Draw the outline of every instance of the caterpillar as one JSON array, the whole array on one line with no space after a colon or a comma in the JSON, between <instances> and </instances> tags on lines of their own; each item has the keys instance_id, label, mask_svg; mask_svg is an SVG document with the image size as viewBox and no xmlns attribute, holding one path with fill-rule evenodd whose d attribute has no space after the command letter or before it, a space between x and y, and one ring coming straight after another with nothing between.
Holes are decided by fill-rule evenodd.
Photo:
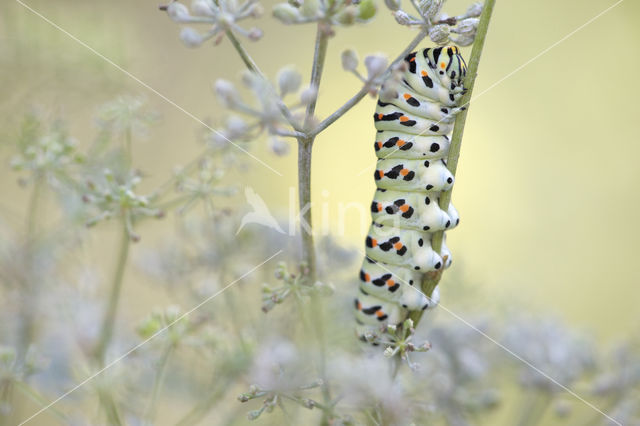
<instances>
[{"instance_id":1,"label":"caterpillar","mask_svg":"<svg viewBox=\"0 0 640 426\"><path fill-rule=\"evenodd\" d=\"M365 256L359 275L359 294L355 300L355 312L358 336L366 341L365 334L379 328L384 324L399 324L407 318L409 311L429 309L439 302L439 291L437 286L430 299L419 290L424 273L449 267L453 261L444 239L440 254L432 249L431 243L434 232L452 229L459 224L459 214L451 203L445 212L439 206L439 198L442 192L451 189L455 179L447 167L446 162L455 116L465 108L458 105L464 92L463 80L466 75L466 64L456 46L427 48L408 55L404 59L404 69L400 75L386 80L382 86L373 119L377 130L374 148L378 159L374 177L377 188L371 206L372 223L366 238Z\"/></svg>"}]
</instances>

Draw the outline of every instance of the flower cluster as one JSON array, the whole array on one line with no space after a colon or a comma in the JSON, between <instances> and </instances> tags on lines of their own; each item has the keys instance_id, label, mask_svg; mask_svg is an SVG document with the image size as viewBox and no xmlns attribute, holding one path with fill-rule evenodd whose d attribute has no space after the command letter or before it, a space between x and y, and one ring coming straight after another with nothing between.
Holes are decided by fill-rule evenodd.
<instances>
[{"instance_id":1,"label":"flower cluster","mask_svg":"<svg viewBox=\"0 0 640 426\"><path fill-rule=\"evenodd\" d=\"M325 29L331 33L330 26L335 25L349 26L354 24L367 22L375 16L376 12L376 6L374 0L362 0L358 1L348 0L338 0L325 2L320 0L293 0L286 3L281 3L276 5L273 10L273 15L284 24L301 24L315 22L321 22L325 24Z\"/></svg>"},{"instance_id":2,"label":"flower cluster","mask_svg":"<svg viewBox=\"0 0 640 426\"><path fill-rule=\"evenodd\" d=\"M212 140L217 146L229 140L236 141L250 141L258 138L263 131L269 135L269 148L278 155L284 155L289 151L288 143L283 138L300 136L295 132L290 130L292 120L297 127L302 127L304 118L304 108L315 99L317 92L313 87L301 87L302 78L300 74L290 66L286 66L279 71L276 78L278 84L273 86L261 76L248 71L242 74L242 81L245 87L251 91L254 100L253 105L244 101L239 91L234 84L226 80L217 80L214 89L220 102L227 108L244 116L234 115L229 118L224 129L212 135ZM290 120L283 115L283 100L295 94L298 94L289 106L284 106L291 114Z\"/></svg>"},{"instance_id":3,"label":"flower cluster","mask_svg":"<svg viewBox=\"0 0 640 426\"><path fill-rule=\"evenodd\" d=\"M87 191L83 197L84 202L95 207L98 213L86 222L87 227L95 226L98 222L115 217L121 218L124 222L127 232L132 241L138 241L141 237L134 232L133 225L139 217L153 217L160 218L164 215L163 211L151 206L149 198L135 193L134 189L141 179L137 174L133 174L122 180L118 179L110 170L105 170L100 183L89 180L87 184Z\"/></svg>"},{"instance_id":4,"label":"flower cluster","mask_svg":"<svg viewBox=\"0 0 640 426\"><path fill-rule=\"evenodd\" d=\"M444 4L444 0L430 0L410 1L418 15L417 17L402 9L401 0L385 0L385 4L392 12L396 20L400 25L411 26L420 26L426 29L431 40L438 45L445 45L452 42L462 46L467 46L473 43L479 22L478 17L481 15L483 7L481 3L475 3L470 6L464 14L458 16L450 17L441 11Z\"/></svg>"},{"instance_id":5,"label":"flower cluster","mask_svg":"<svg viewBox=\"0 0 640 426\"><path fill-rule=\"evenodd\" d=\"M310 280L308 268L304 262L300 265L298 273L290 273L285 262L280 262L277 266L274 275L277 280L282 283L275 288L264 282L262 289L262 310L267 313L278 304L282 303L287 297L293 296L297 299L303 299L315 292L330 293L334 292L332 286L318 281L313 284Z\"/></svg>"},{"instance_id":6,"label":"flower cluster","mask_svg":"<svg viewBox=\"0 0 640 426\"><path fill-rule=\"evenodd\" d=\"M10 162L13 170L30 172L31 176L22 181L26 182L41 177L48 179L52 183L69 180L69 166L81 164L84 160L84 156L77 151L76 142L67 132L64 124L60 121L56 121L47 129L41 118L34 114L28 114L23 122L20 134L16 142L16 153Z\"/></svg>"},{"instance_id":7,"label":"flower cluster","mask_svg":"<svg viewBox=\"0 0 640 426\"><path fill-rule=\"evenodd\" d=\"M174 0L170 4L161 7L174 22L185 24L202 24L209 27L208 31L202 33L190 27L183 28L180 35L181 39L187 47L198 47L206 41L215 37L215 44L220 42L225 32L231 31L246 37L254 42L262 37L262 30L254 27L247 30L237 23L248 18L257 18L263 14L263 7L255 0L240 1L236 0L194 0L191 5L191 10L178 1Z\"/></svg>"}]
</instances>

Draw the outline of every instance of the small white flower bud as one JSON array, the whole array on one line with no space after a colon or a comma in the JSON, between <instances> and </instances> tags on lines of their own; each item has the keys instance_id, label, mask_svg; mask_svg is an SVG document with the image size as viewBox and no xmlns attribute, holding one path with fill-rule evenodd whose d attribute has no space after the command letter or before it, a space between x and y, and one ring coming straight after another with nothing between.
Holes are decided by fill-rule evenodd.
<instances>
[{"instance_id":1,"label":"small white flower bud","mask_svg":"<svg viewBox=\"0 0 640 426\"><path fill-rule=\"evenodd\" d=\"M269 147L275 154L279 156L283 156L287 154L289 151L289 144L285 141L281 139L277 138L270 138L269 141Z\"/></svg>"},{"instance_id":2,"label":"small white flower bud","mask_svg":"<svg viewBox=\"0 0 640 426\"><path fill-rule=\"evenodd\" d=\"M278 85L280 90L281 96L285 96L289 93L294 93L298 91L300 87L302 79L301 75L291 67L285 67L280 70L277 75Z\"/></svg>"},{"instance_id":3,"label":"small white flower bud","mask_svg":"<svg viewBox=\"0 0 640 426\"><path fill-rule=\"evenodd\" d=\"M317 95L317 90L315 87L311 86L303 90L300 95L300 100L303 105L308 105L316 99Z\"/></svg>"},{"instance_id":4,"label":"small white flower bud","mask_svg":"<svg viewBox=\"0 0 640 426\"><path fill-rule=\"evenodd\" d=\"M481 15L483 8L483 4L481 3L473 3L467 10L463 16L464 18L471 17L478 17Z\"/></svg>"},{"instance_id":5,"label":"small white flower bud","mask_svg":"<svg viewBox=\"0 0 640 426\"><path fill-rule=\"evenodd\" d=\"M189 21L190 17L189 11L187 7L181 3L173 1L167 6L166 10L169 17L175 22L185 22Z\"/></svg>"},{"instance_id":6,"label":"small white flower bud","mask_svg":"<svg viewBox=\"0 0 640 426\"><path fill-rule=\"evenodd\" d=\"M436 25L429 29L429 36L432 41L436 44L440 45L444 45L448 43L449 39L450 31L448 25Z\"/></svg>"},{"instance_id":7,"label":"small white flower bud","mask_svg":"<svg viewBox=\"0 0 640 426\"><path fill-rule=\"evenodd\" d=\"M260 29L255 27L251 29L247 35L248 38L252 41L257 41L261 39L263 35L263 31Z\"/></svg>"},{"instance_id":8,"label":"small white flower bud","mask_svg":"<svg viewBox=\"0 0 640 426\"><path fill-rule=\"evenodd\" d=\"M393 347L388 346L384 351L384 355L385 357L390 358L394 356L396 352Z\"/></svg>"},{"instance_id":9,"label":"small white flower bud","mask_svg":"<svg viewBox=\"0 0 640 426\"><path fill-rule=\"evenodd\" d=\"M227 121L227 127L230 139L236 139L246 134L248 130L247 122L241 117L237 116L230 116Z\"/></svg>"},{"instance_id":10,"label":"small white flower bud","mask_svg":"<svg viewBox=\"0 0 640 426\"><path fill-rule=\"evenodd\" d=\"M353 49L348 49L342 52L341 57L342 66L345 71L355 71L358 65L359 61L357 54Z\"/></svg>"},{"instance_id":11,"label":"small white flower bud","mask_svg":"<svg viewBox=\"0 0 640 426\"><path fill-rule=\"evenodd\" d=\"M199 46L203 43L204 39L197 31L191 28L187 27L183 28L180 34L180 38L187 47L194 48Z\"/></svg>"},{"instance_id":12,"label":"small white flower bud","mask_svg":"<svg viewBox=\"0 0 640 426\"><path fill-rule=\"evenodd\" d=\"M424 17L430 20L439 14L445 0L422 0L419 4L420 9L422 12Z\"/></svg>"},{"instance_id":13,"label":"small white flower bud","mask_svg":"<svg viewBox=\"0 0 640 426\"><path fill-rule=\"evenodd\" d=\"M240 99L239 95L234 85L230 82L226 80L220 79L214 83L214 89L216 93L219 98L226 106L231 107L238 103Z\"/></svg>"},{"instance_id":14,"label":"small white flower bud","mask_svg":"<svg viewBox=\"0 0 640 426\"><path fill-rule=\"evenodd\" d=\"M215 13L210 0L193 0L191 4L191 10L194 16L206 16L210 17L215 16Z\"/></svg>"},{"instance_id":15,"label":"small white flower bud","mask_svg":"<svg viewBox=\"0 0 640 426\"><path fill-rule=\"evenodd\" d=\"M403 25L409 25L411 23L411 19L407 13L402 10L398 10L393 13L395 19L398 24Z\"/></svg>"},{"instance_id":16,"label":"small white flower bud","mask_svg":"<svg viewBox=\"0 0 640 426\"><path fill-rule=\"evenodd\" d=\"M250 411L247 415L247 418L250 420L255 420L260 416L262 412L259 410L252 410L254 411Z\"/></svg>"},{"instance_id":17,"label":"small white flower bud","mask_svg":"<svg viewBox=\"0 0 640 426\"><path fill-rule=\"evenodd\" d=\"M341 11L334 16L337 22L343 25L350 25L354 24L358 15L358 7L352 4L347 6Z\"/></svg>"},{"instance_id":18,"label":"small white flower bud","mask_svg":"<svg viewBox=\"0 0 640 426\"><path fill-rule=\"evenodd\" d=\"M452 41L459 46L463 46L462 47L471 45L474 41L475 37L475 35L461 35L458 37L451 37L451 41Z\"/></svg>"},{"instance_id":19,"label":"small white flower bud","mask_svg":"<svg viewBox=\"0 0 640 426\"><path fill-rule=\"evenodd\" d=\"M285 24L293 24L297 22L301 17L300 11L295 7L289 4L285 3L277 4L273 9L273 16Z\"/></svg>"},{"instance_id":20,"label":"small white flower bud","mask_svg":"<svg viewBox=\"0 0 640 426\"><path fill-rule=\"evenodd\" d=\"M302 4L300 9L302 16L306 18L312 19L317 18L320 5L319 4L319 0L304 0Z\"/></svg>"},{"instance_id":21,"label":"small white flower bud","mask_svg":"<svg viewBox=\"0 0 640 426\"><path fill-rule=\"evenodd\" d=\"M264 9L262 5L258 3L254 3L250 8L249 10L249 14L252 18L256 19L262 16L264 12Z\"/></svg>"},{"instance_id":22,"label":"small white flower bud","mask_svg":"<svg viewBox=\"0 0 640 426\"><path fill-rule=\"evenodd\" d=\"M372 55L365 57L364 62L368 72L368 80L370 81L382 75L385 71L388 65L388 61L386 57L379 55Z\"/></svg>"},{"instance_id":23,"label":"small white flower bud","mask_svg":"<svg viewBox=\"0 0 640 426\"><path fill-rule=\"evenodd\" d=\"M463 35L471 35L475 34L479 23L479 18L468 18L460 21L456 27L455 26L454 32Z\"/></svg>"},{"instance_id":24,"label":"small white flower bud","mask_svg":"<svg viewBox=\"0 0 640 426\"><path fill-rule=\"evenodd\" d=\"M396 11L400 9L401 5L401 0L385 0L385 5L392 11Z\"/></svg>"}]
</instances>

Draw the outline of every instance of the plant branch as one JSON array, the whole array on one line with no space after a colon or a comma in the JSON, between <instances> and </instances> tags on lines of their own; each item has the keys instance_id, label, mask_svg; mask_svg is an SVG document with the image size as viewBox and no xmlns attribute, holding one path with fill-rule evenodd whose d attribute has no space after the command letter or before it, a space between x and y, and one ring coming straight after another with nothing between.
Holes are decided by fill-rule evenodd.
<instances>
[{"instance_id":1,"label":"plant branch","mask_svg":"<svg viewBox=\"0 0 640 426\"><path fill-rule=\"evenodd\" d=\"M334 123L368 94L372 89L371 84L372 82L367 83L356 94L337 110L324 120L314 129L310 131L309 136L314 137ZM418 44L427 36L427 30L423 28L397 58L392 62L383 75L383 79L387 77L394 66L415 49Z\"/></svg>"},{"instance_id":2,"label":"plant branch","mask_svg":"<svg viewBox=\"0 0 640 426\"><path fill-rule=\"evenodd\" d=\"M112 337L120 296L130 243L130 237L123 219L121 240L113 279L111 288L111 292L105 316L101 327L99 340L95 350L94 356L102 367L104 363L105 354Z\"/></svg>"},{"instance_id":3,"label":"plant branch","mask_svg":"<svg viewBox=\"0 0 640 426\"><path fill-rule=\"evenodd\" d=\"M461 105L468 107L457 115L448 155L447 162L447 167L454 177L456 172L464 129L469 108L469 103L471 99L481 56L495 2L495 0L486 0L484 4L483 10L478 27L474 44L468 66L467 75L464 82L464 86L467 91L461 100ZM433 291L439 282L444 268L440 270L427 273L423 279L421 288L425 295L431 297ZM434 234L432 241L432 247L435 252L440 253L442 246L444 232L441 231ZM439 205L442 210L447 211L451 200L451 190L442 193L440 197ZM410 316L414 321L414 324L417 325L422 315L423 311L413 311Z\"/></svg>"},{"instance_id":4,"label":"plant branch","mask_svg":"<svg viewBox=\"0 0 640 426\"><path fill-rule=\"evenodd\" d=\"M301 132L303 131L298 124L288 108L282 100L277 94L269 81L252 58L244 48L240 42L230 30L226 30L226 34L227 36L245 64L247 69L261 77L270 88L276 100L276 104L287 121L296 131Z\"/></svg>"}]
</instances>

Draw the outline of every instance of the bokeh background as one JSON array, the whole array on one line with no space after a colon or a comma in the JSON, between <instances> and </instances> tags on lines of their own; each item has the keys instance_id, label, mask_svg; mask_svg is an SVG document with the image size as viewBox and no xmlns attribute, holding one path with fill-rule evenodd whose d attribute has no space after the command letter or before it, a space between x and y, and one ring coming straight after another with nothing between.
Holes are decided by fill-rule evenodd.
<instances>
[{"instance_id":1,"label":"bokeh background","mask_svg":"<svg viewBox=\"0 0 640 426\"><path fill-rule=\"evenodd\" d=\"M625 0L575 33L570 34L616 2L595 0L535 1L530 2L499 1L494 12L467 123L453 200L461 214L461 225L447 237L454 256L454 273L445 274L441 289L445 306L455 295L467 292L475 309L510 314L509 305L526 306L533 312L562 318L570 325L596 335L598 341L609 342L637 335L639 329L640 271L636 264L640 249L640 185L638 126L640 88L637 83L640 3ZM175 165L186 163L201 151L201 125L18 3L8 0L0 5L0 137L10 140L26 111L35 106L68 119L71 132L82 142L92 136L96 107L120 94L142 95L161 118L147 138L133 147L137 163L147 176L149 188L163 181ZM29 0L28 5L177 104L215 127L227 115L210 88L218 77L238 82L243 65L227 41L190 50L179 41L179 28L157 9L158 1L63 1ZM317 206L314 225L328 223L332 234L344 244L360 247L369 223L352 206L341 229L340 209L352 203L367 209L375 186L371 177L375 162L371 113L376 99L368 97L315 141L312 181L313 199ZM359 82L340 67L340 52L350 47L362 56L379 51L394 58L416 33L397 24L381 4L375 23L341 29L330 43L317 113L321 118L332 112L358 90ZM259 22L265 36L258 42L244 44L265 73L272 78L283 64L291 64L307 77L313 53L314 26L284 26L268 16L274 2L266 0L266 17ZM275 156L264 141L255 141L251 151L284 176L278 176L258 164L238 176L240 186L252 186L274 212L289 213L289 190L297 185L295 146L287 157ZM9 225L22 223L27 196L8 167L10 153L3 149L0 173L0 218ZM123 298L125 306L133 311L167 301L134 272ZM87 256L102 255L108 270L116 231L107 225L97 230ZM143 251L162 240L163 225L152 225L135 250ZM464 12L467 1L449 0L446 8L451 14Z\"/></svg>"}]
</instances>

